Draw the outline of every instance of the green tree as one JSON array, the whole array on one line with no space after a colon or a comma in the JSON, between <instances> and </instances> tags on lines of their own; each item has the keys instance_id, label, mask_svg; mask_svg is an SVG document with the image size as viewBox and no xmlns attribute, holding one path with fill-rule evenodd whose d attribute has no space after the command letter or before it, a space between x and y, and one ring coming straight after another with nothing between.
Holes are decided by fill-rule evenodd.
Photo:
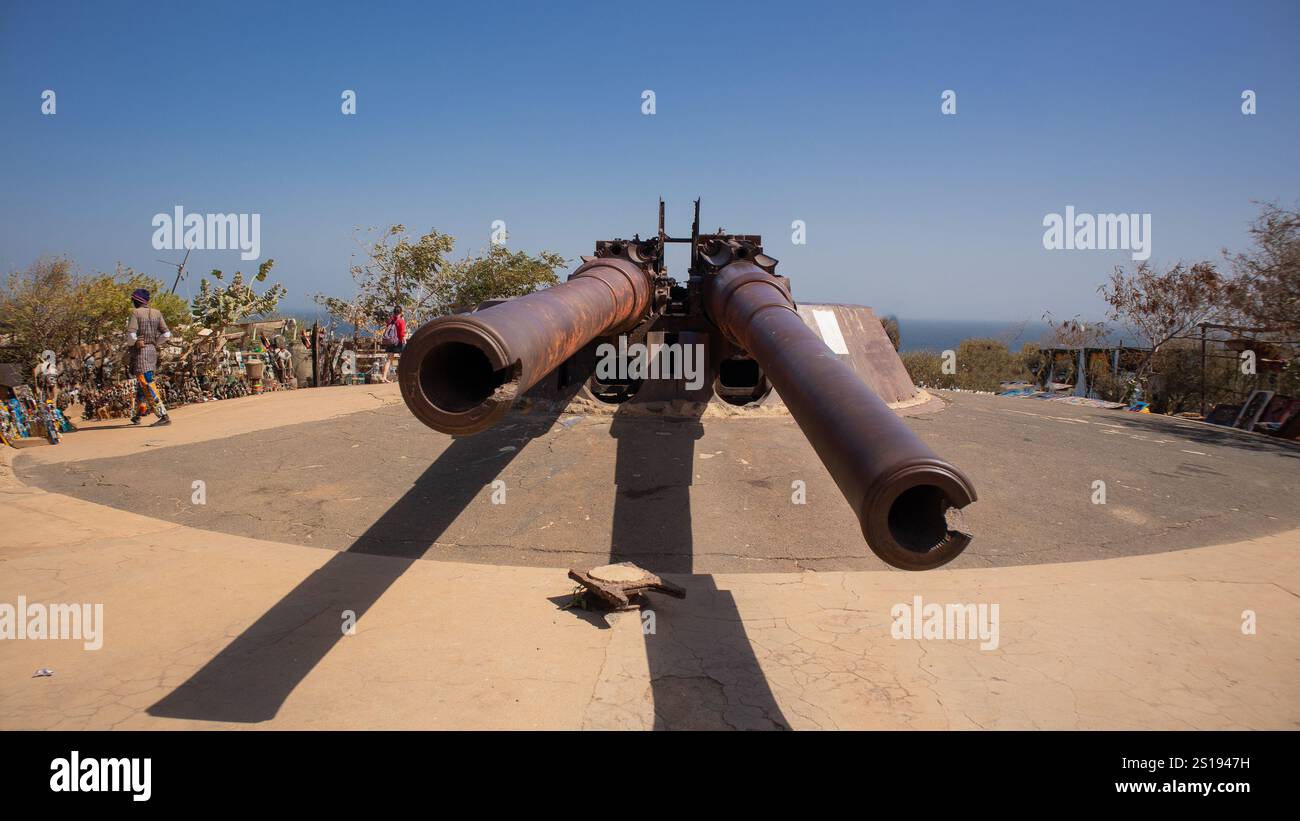
<instances>
[{"instance_id":1,"label":"green tree","mask_svg":"<svg viewBox=\"0 0 1300 821\"><path fill-rule=\"evenodd\" d=\"M369 239L357 238L366 255L366 261L352 264L349 269L356 287L355 294L348 299L319 294L312 298L334 317L353 326L359 332L371 329L375 323L382 322L394 305L403 305L409 320L417 323L427 317L449 312L456 296L448 274L451 265L447 259L454 246L454 238L434 229L412 241L404 224L394 224L383 230L371 227Z\"/></svg>"},{"instance_id":2,"label":"green tree","mask_svg":"<svg viewBox=\"0 0 1300 821\"><path fill-rule=\"evenodd\" d=\"M263 294L258 294L251 284L244 283L242 272L235 272L229 283L225 283L225 273L215 269L210 273L216 283L211 285L206 277L201 279L198 294L192 302L191 309L195 321L219 335L229 326L249 317L255 317L272 312L286 293L285 287L281 284L270 284ZM272 258L262 263L253 278L253 282L264 282L274 262Z\"/></svg>"},{"instance_id":3,"label":"green tree","mask_svg":"<svg viewBox=\"0 0 1300 821\"><path fill-rule=\"evenodd\" d=\"M913 383L920 387L940 389L951 389L957 387L956 374L945 374L942 369L943 360L940 354L930 350L907 351L901 354L902 361Z\"/></svg>"},{"instance_id":4,"label":"green tree","mask_svg":"<svg viewBox=\"0 0 1300 821\"><path fill-rule=\"evenodd\" d=\"M143 288L151 293L150 306L159 310L174 333L191 322L189 306L181 297L165 291L165 283L120 265L114 274L99 273L79 281L76 294L80 307L82 325L80 342L93 342L125 331L133 305L130 296L136 289Z\"/></svg>"},{"instance_id":5,"label":"green tree","mask_svg":"<svg viewBox=\"0 0 1300 821\"><path fill-rule=\"evenodd\" d=\"M962 340L956 353L957 386L963 389L994 392L999 390L1003 382L1028 381L1033 377L1026 365L1023 354L1013 354L1001 340L986 338L976 338Z\"/></svg>"},{"instance_id":6,"label":"green tree","mask_svg":"<svg viewBox=\"0 0 1300 821\"><path fill-rule=\"evenodd\" d=\"M0 333L9 337L8 344L19 362L34 365L42 351L49 349L61 354L79 339L81 328L80 307L72 261L65 257L41 257L24 271L14 271L8 274L0 291Z\"/></svg>"},{"instance_id":7,"label":"green tree","mask_svg":"<svg viewBox=\"0 0 1300 821\"><path fill-rule=\"evenodd\" d=\"M523 252L511 252L503 246L497 245L490 248L485 256L470 257L455 264L451 273L454 291L453 310L469 310L487 300L522 296L540 289L552 286L559 283L557 271L564 268L568 262L562 257L546 250L535 257Z\"/></svg>"},{"instance_id":8,"label":"green tree","mask_svg":"<svg viewBox=\"0 0 1300 821\"><path fill-rule=\"evenodd\" d=\"M940 389L958 389L997 392L1002 382L1027 381L1032 378L1026 361L1034 354L1028 345L1019 353L1012 353L1000 339L974 338L961 341L955 355L955 374L943 373L944 356L932 351L911 351L901 354L904 365L913 380L918 386Z\"/></svg>"},{"instance_id":9,"label":"green tree","mask_svg":"<svg viewBox=\"0 0 1300 821\"><path fill-rule=\"evenodd\" d=\"M358 334L370 332L382 325L393 305L403 305L408 322L415 326L437 316L470 309L487 300L518 296L558 283L557 271L568 264L564 258L546 250L535 256L522 252L512 252L502 246L494 246L485 253L454 261L448 259L454 247L454 238L435 229L412 241L405 226L397 223L384 230L371 229L373 238L360 241L367 259L349 267L357 291L347 298L318 294L312 298L337 320L353 326Z\"/></svg>"}]
</instances>

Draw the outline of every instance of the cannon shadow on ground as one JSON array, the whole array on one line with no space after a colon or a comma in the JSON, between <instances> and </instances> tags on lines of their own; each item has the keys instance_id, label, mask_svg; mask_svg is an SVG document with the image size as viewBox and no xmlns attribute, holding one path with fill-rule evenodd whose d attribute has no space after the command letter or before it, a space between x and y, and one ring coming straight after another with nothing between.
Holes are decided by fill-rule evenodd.
<instances>
[{"instance_id":1,"label":"cannon shadow on ground","mask_svg":"<svg viewBox=\"0 0 1300 821\"><path fill-rule=\"evenodd\" d=\"M530 441L547 433L559 415L558 409L512 416L511 422L473 436L454 439L404 495L345 550L336 554L306 578L181 685L147 709L150 716L251 724L273 719L291 692L343 637L341 615L346 610L354 611L357 622L413 563L420 560L437 539ZM509 444L516 449L501 452ZM374 556L389 557L375 562Z\"/></svg>"},{"instance_id":2,"label":"cannon shadow on ground","mask_svg":"<svg viewBox=\"0 0 1300 821\"><path fill-rule=\"evenodd\" d=\"M1300 458L1300 442L1248 432L1225 426L1218 426L1197 422L1187 422L1171 417L1155 414L1143 414L1131 413L1115 419L1126 427L1157 435L1175 435L1196 444L1237 448L1263 453L1269 453L1291 458Z\"/></svg>"},{"instance_id":3,"label":"cannon shadow on ground","mask_svg":"<svg viewBox=\"0 0 1300 821\"><path fill-rule=\"evenodd\" d=\"M655 630L644 635L652 689L656 729L789 729L757 660L732 594L717 588L711 575L692 575L694 555L690 490L695 473L695 442L704 434L699 417L643 418L619 412L611 425L611 435L617 440L615 477L616 491L610 552L611 562L630 561L657 574L672 576L688 590L685 602L652 592L642 606L643 625L653 624ZM654 612L653 623L644 614L648 609ZM728 511L715 511L720 516L733 515Z\"/></svg>"},{"instance_id":4,"label":"cannon shadow on ground","mask_svg":"<svg viewBox=\"0 0 1300 821\"><path fill-rule=\"evenodd\" d=\"M452 442L402 497L344 551L333 555L177 688L147 709L150 716L235 723L255 723L273 719L288 697L343 637L340 614L351 609L358 621L414 562L418 561L456 519L530 441L549 432L560 413L552 411L512 416L510 423ZM657 729L784 728L788 726L760 669L731 594L717 589L710 575L694 576L690 492L694 472L695 442L703 432L698 418L637 418L617 413L610 432L617 439L616 492L610 553L612 561L632 561L657 573L676 575L689 591L685 602L654 595L655 633L645 635Z\"/></svg>"}]
</instances>

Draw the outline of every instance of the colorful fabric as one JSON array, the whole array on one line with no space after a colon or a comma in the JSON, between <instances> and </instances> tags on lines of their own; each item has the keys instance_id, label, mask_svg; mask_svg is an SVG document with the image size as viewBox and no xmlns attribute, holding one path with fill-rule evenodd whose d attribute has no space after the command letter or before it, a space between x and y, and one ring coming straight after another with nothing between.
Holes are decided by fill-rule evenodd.
<instances>
[{"instance_id":1,"label":"colorful fabric","mask_svg":"<svg viewBox=\"0 0 1300 821\"><path fill-rule=\"evenodd\" d=\"M139 417L144 415L152 409L160 419L166 415L166 410L162 400L153 383L153 371L136 375L136 416Z\"/></svg>"},{"instance_id":2,"label":"colorful fabric","mask_svg":"<svg viewBox=\"0 0 1300 821\"><path fill-rule=\"evenodd\" d=\"M138 307L132 311L128 326L128 334L135 334L136 339L131 348L131 360L132 374L137 376L155 371L158 364L158 352L157 343L169 330L160 311L147 307Z\"/></svg>"}]
</instances>

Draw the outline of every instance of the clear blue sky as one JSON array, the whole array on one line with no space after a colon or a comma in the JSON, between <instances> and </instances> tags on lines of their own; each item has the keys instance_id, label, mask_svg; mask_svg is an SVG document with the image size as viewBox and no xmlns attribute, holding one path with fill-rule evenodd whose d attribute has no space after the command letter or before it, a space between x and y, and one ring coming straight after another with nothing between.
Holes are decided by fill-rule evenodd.
<instances>
[{"instance_id":1,"label":"clear blue sky","mask_svg":"<svg viewBox=\"0 0 1300 821\"><path fill-rule=\"evenodd\" d=\"M347 292L354 227L396 222L453 233L459 253L486 246L493 219L506 220L512 248L579 256L598 238L653 232L657 197L669 202L670 231L686 232L691 198L703 197L705 227L762 233L802 300L857 302L905 317L1015 319L1043 314L1101 316L1096 286L1127 251L1044 251L1042 217L1071 205L1084 212L1151 212L1155 261L1217 257L1222 246L1241 247L1256 199L1294 203L1300 195L1300 2L1144 3L735 3L188 4L0 2L0 270L25 267L41 254L69 254L83 270L110 270L118 262L170 279L151 244L153 215L182 204L189 212L260 212L262 257L273 257L293 308L308 303L311 292ZM194 252L191 268L256 269L232 252ZM940 93L957 91L958 116L941 116ZM339 113L344 88L358 92L357 116ZM1240 114L1242 89L1258 93L1258 115ZM808 244L791 245L790 222L806 221ZM642 89L657 92L657 114L641 115ZM40 114L44 89L57 92L57 115Z\"/></svg>"}]
</instances>

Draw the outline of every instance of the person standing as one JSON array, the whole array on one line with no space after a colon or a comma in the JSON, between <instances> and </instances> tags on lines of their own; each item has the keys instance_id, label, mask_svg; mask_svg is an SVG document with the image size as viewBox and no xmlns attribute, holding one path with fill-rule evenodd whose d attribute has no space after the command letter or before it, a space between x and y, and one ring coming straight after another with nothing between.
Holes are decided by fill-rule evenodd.
<instances>
[{"instance_id":1,"label":"person standing","mask_svg":"<svg viewBox=\"0 0 1300 821\"><path fill-rule=\"evenodd\" d=\"M135 382L135 402L130 422L134 425L139 424L142 416L152 408L158 417L153 426L169 425L171 421L154 384L154 372L158 365L158 342L170 338L171 334L160 311L149 306L150 294L146 289L136 289L132 295L133 309L128 323L127 334L130 350L131 372Z\"/></svg>"},{"instance_id":2,"label":"person standing","mask_svg":"<svg viewBox=\"0 0 1300 821\"><path fill-rule=\"evenodd\" d=\"M381 378L384 383L388 382L390 369L396 358L405 348L406 326L403 315L403 308L399 305L393 308L386 325L381 341L383 349L387 354L382 369Z\"/></svg>"}]
</instances>

